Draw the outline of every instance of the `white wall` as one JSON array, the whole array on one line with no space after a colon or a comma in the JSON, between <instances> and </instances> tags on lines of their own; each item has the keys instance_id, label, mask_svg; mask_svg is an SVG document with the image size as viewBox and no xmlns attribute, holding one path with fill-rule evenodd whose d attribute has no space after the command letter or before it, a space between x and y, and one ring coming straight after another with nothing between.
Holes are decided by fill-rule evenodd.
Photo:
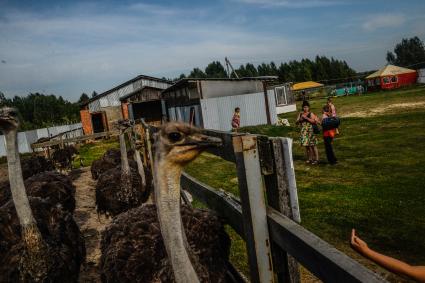
<instances>
[{"instance_id":1,"label":"white wall","mask_svg":"<svg viewBox=\"0 0 425 283\"><path fill-rule=\"evenodd\" d=\"M225 131L231 131L231 122L235 108L238 107L241 109L241 127L248 126L267 124L267 120L264 95L263 91L255 93L250 93L241 95L202 99L201 100L201 105L204 128ZM272 91L268 91L268 100L271 119L271 123L275 124L277 120L276 108L273 89Z\"/></svg>"},{"instance_id":2,"label":"white wall","mask_svg":"<svg viewBox=\"0 0 425 283\"><path fill-rule=\"evenodd\" d=\"M417 82L420 83L425 84L425 68L423 69L418 70L418 78Z\"/></svg>"},{"instance_id":3,"label":"white wall","mask_svg":"<svg viewBox=\"0 0 425 283\"><path fill-rule=\"evenodd\" d=\"M19 153L25 153L32 152L31 145L32 143L36 142L39 138L53 136L61 133L80 128L82 127L81 123L75 123L77 124L64 125L34 130L23 132L18 132L18 143ZM0 135L0 156L6 156L5 138L4 135ZM66 135L64 138L69 138L78 136L82 136L83 134L81 130L77 131L74 131Z\"/></svg>"}]
</instances>

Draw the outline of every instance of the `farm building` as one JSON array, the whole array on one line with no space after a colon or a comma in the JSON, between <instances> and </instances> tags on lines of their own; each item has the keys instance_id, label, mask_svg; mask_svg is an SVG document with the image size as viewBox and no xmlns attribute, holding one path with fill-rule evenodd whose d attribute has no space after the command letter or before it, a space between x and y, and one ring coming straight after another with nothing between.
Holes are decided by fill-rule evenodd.
<instances>
[{"instance_id":1,"label":"farm building","mask_svg":"<svg viewBox=\"0 0 425 283\"><path fill-rule=\"evenodd\" d=\"M162 92L163 106L163 111L169 120L181 120L203 128L227 131L231 129L231 120L235 107L241 108L241 126L247 126L263 124L274 124L277 120L277 112L281 113L296 110L294 98L287 85L272 86L277 77L271 76L269 77L262 77L231 79L182 79Z\"/></svg>"},{"instance_id":2,"label":"farm building","mask_svg":"<svg viewBox=\"0 0 425 283\"><path fill-rule=\"evenodd\" d=\"M425 84L425 68L421 69L419 69L418 72L418 78L417 82L423 84Z\"/></svg>"},{"instance_id":3,"label":"farm building","mask_svg":"<svg viewBox=\"0 0 425 283\"><path fill-rule=\"evenodd\" d=\"M136 112L138 116L144 110L150 118L153 112L158 111L161 113L160 101L159 97L161 91L165 89L171 85L169 81L148 76L140 75L98 95L84 103L80 112L84 135L112 130L116 121L123 118L129 118L129 112L132 116ZM130 98L140 98L140 103L133 107L128 108Z\"/></svg>"},{"instance_id":4,"label":"farm building","mask_svg":"<svg viewBox=\"0 0 425 283\"><path fill-rule=\"evenodd\" d=\"M413 84L416 83L417 77L417 72L414 70L396 66L392 65L388 65L366 77L368 89L392 89Z\"/></svg>"}]
</instances>

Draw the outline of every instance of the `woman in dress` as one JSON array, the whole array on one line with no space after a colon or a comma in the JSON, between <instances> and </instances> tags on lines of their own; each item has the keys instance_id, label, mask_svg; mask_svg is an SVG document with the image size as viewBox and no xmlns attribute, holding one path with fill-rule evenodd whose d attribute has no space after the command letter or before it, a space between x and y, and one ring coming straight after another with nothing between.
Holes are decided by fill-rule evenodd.
<instances>
[{"instance_id":1,"label":"woman in dress","mask_svg":"<svg viewBox=\"0 0 425 283\"><path fill-rule=\"evenodd\" d=\"M300 144L305 147L306 151L307 159L306 163L311 164L318 164L319 156L317 147L318 141L313 129L313 125L318 125L319 121L318 117L314 113L310 112L310 106L308 101L303 101L302 108L303 106L303 112L299 113L296 123L301 125L300 140Z\"/></svg>"}]
</instances>

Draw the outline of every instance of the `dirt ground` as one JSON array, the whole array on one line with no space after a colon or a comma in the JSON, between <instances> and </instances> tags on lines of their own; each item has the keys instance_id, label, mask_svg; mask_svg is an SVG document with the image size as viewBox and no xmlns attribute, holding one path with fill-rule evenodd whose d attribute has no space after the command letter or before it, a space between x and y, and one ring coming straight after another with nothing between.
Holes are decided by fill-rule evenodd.
<instances>
[{"instance_id":1,"label":"dirt ground","mask_svg":"<svg viewBox=\"0 0 425 283\"><path fill-rule=\"evenodd\" d=\"M386 113L393 111L402 110L406 110L423 107L425 106L425 102L412 102L410 103L398 103L372 109L367 111L363 111L353 112L341 115L341 117L371 117L385 114Z\"/></svg>"},{"instance_id":2,"label":"dirt ground","mask_svg":"<svg viewBox=\"0 0 425 283\"><path fill-rule=\"evenodd\" d=\"M86 167L84 168L75 170L70 174L74 184L76 187L76 209L74 214L74 218L79 226L81 231L84 235L86 248L86 264L81 268L80 277L80 282L100 282L100 278L98 270L98 265L101 253L100 250L100 240L101 232L110 221L111 220L102 215L97 215L95 204L95 188L96 182L91 178L90 167Z\"/></svg>"}]
</instances>

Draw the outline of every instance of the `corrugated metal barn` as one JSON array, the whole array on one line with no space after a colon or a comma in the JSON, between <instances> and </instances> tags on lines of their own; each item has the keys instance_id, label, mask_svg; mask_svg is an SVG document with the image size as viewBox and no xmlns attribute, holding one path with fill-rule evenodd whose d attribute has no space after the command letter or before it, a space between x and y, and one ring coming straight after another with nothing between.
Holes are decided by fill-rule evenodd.
<instances>
[{"instance_id":1,"label":"corrugated metal barn","mask_svg":"<svg viewBox=\"0 0 425 283\"><path fill-rule=\"evenodd\" d=\"M123 98L134 96L142 94L148 90L153 90L158 93L171 85L169 81L157 78L141 75L104 92L91 99L82 105L82 109L80 112L84 133L89 134L111 130L114 128L114 123L118 120L124 118L128 118L129 114L126 100L120 100ZM158 111L162 111L160 107Z\"/></svg>"},{"instance_id":2,"label":"corrugated metal barn","mask_svg":"<svg viewBox=\"0 0 425 283\"><path fill-rule=\"evenodd\" d=\"M276 81L277 77L272 76L268 77L260 77L233 79L182 79L162 92L163 104L163 113L166 113L168 119L184 121L203 128L227 131L231 129L231 121L234 109L238 106L241 110L241 126L247 126L265 124L275 124L277 120L277 105L290 100L282 100L280 96L285 95L289 97L290 92L280 91L276 92L275 87L272 87L272 83ZM282 85L277 87L281 90L288 87Z\"/></svg>"},{"instance_id":3,"label":"corrugated metal barn","mask_svg":"<svg viewBox=\"0 0 425 283\"><path fill-rule=\"evenodd\" d=\"M132 120L139 119L143 118L146 122L150 124L159 126L161 124L163 117L161 99L161 93L163 89L147 86L140 89L121 98L120 98L122 105L125 118L128 118Z\"/></svg>"}]
</instances>

